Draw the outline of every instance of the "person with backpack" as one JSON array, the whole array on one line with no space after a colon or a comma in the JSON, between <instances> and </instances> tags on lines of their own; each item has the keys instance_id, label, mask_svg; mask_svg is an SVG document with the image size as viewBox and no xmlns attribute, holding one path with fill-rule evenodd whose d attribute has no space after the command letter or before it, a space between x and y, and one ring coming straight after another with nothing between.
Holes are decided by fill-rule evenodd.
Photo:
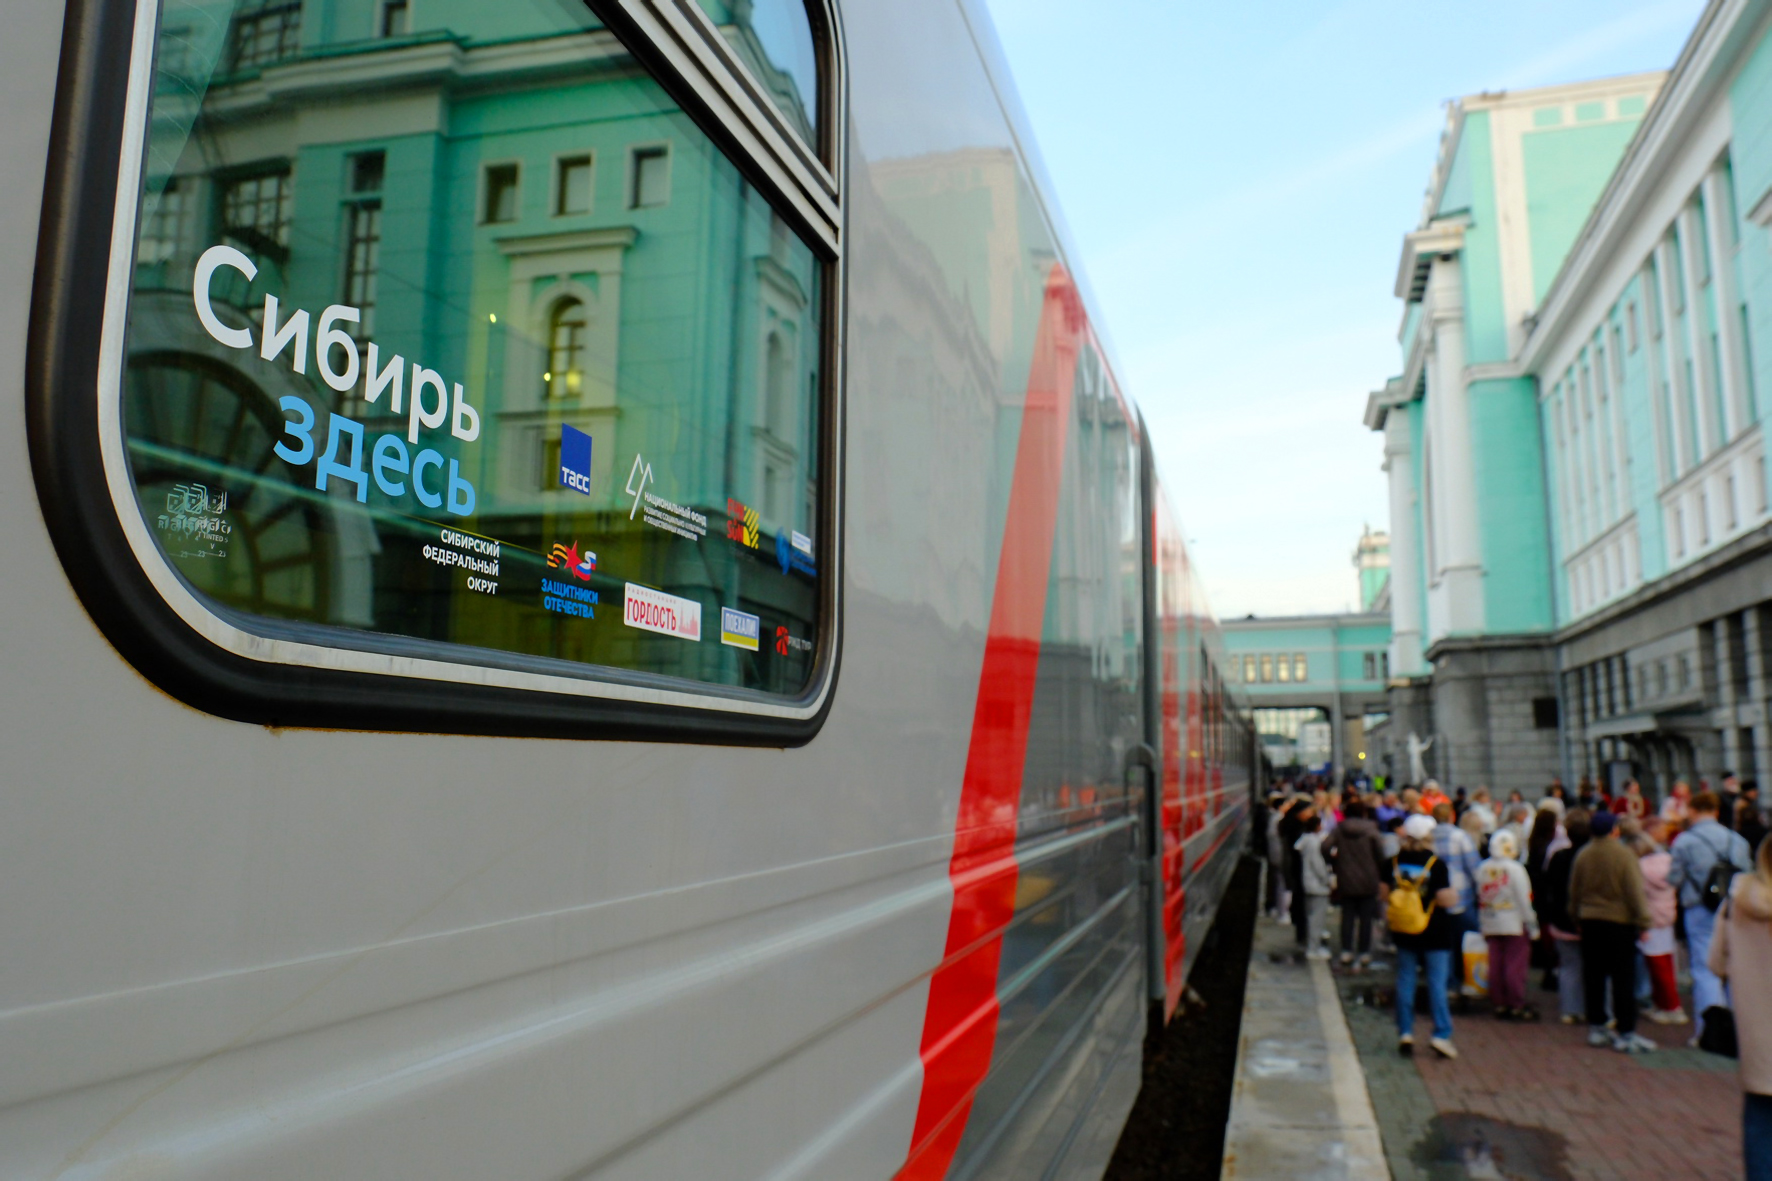
<instances>
[{"instance_id":1,"label":"person with backpack","mask_svg":"<svg viewBox=\"0 0 1772 1181\"><path fill-rule=\"evenodd\" d=\"M1712 974L1728 981L1736 999L1734 1026L1741 1084L1744 1092L1743 1142L1747 1181L1772 1181L1772 842L1761 842L1752 872L1735 875L1729 895L1718 916L1706 966Z\"/></svg>"},{"instance_id":2,"label":"person with backpack","mask_svg":"<svg viewBox=\"0 0 1772 1181\"><path fill-rule=\"evenodd\" d=\"M1575 860L1570 876L1567 909L1580 928L1589 1044L1596 1047L1610 1045L1617 1051L1634 1055L1657 1050L1656 1043L1636 1032L1637 1004L1637 941L1651 925L1643 878L1636 854L1618 840L1617 819L1611 812L1596 812L1590 824L1591 839ZM1607 983L1616 1031L1607 1032Z\"/></svg>"},{"instance_id":3,"label":"person with backpack","mask_svg":"<svg viewBox=\"0 0 1772 1181\"><path fill-rule=\"evenodd\" d=\"M1708 968L1708 956L1719 906L1728 895L1730 880L1735 873L1749 871L1753 861L1744 839L1718 822L1719 796L1706 789L1694 795L1690 803L1690 826L1673 841L1667 881L1675 888L1683 917L1693 981L1694 1045L1702 1038L1706 1011L1714 1007L1729 1007L1727 988Z\"/></svg>"},{"instance_id":4,"label":"person with backpack","mask_svg":"<svg viewBox=\"0 0 1772 1181\"><path fill-rule=\"evenodd\" d=\"M1410 816L1402 827L1402 849L1381 871L1387 890L1386 921L1399 955L1395 1007L1399 1032L1398 1053L1408 1057L1414 1049L1415 996L1418 977L1425 974L1432 1025L1431 1047L1444 1058L1457 1058L1447 988L1451 975L1453 950L1459 931L1448 909L1459 901L1448 867L1433 851L1435 821L1430 816Z\"/></svg>"}]
</instances>

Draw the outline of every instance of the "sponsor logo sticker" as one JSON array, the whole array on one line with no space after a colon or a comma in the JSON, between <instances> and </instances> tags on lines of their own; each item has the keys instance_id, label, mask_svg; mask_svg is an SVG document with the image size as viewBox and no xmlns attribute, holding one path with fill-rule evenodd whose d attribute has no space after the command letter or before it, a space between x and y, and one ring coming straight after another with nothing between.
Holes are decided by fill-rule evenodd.
<instances>
[{"instance_id":1,"label":"sponsor logo sticker","mask_svg":"<svg viewBox=\"0 0 1772 1181\"><path fill-rule=\"evenodd\" d=\"M692 541L700 541L707 533L707 520L705 515L654 494L646 489L655 481L653 469L644 459L642 454L637 453L624 490L634 498L630 514L630 521L643 511L643 519L646 524L672 533Z\"/></svg>"},{"instance_id":2,"label":"sponsor logo sticker","mask_svg":"<svg viewBox=\"0 0 1772 1181\"><path fill-rule=\"evenodd\" d=\"M721 640L723 644L754 651L759 650L760 628L760 617L727 607L721 607Z\"/></svg>"},{"instance_id":3,"label":"sponsor logo sticker","mask_svg":"<svg viewBox=\"0 0 1772 1181\"><path fill-rule=\"evenodd\" d=\"M800 572L810 577L816 577L816 568L811 555L811 540L800 534L783 531L776 535L776 557L782 573ZM801 540L807 542L803 548L797 543Z\"/></svg>"},{"instance_id":4,"label":"sponsor logo sticker","mask_svg":"<svg viewBox=\"0 0 1772 1181\"><path fill-rule=\"evenodd\" d=\"M693 641L701 639L701 603L627 582L625 586L624 622L627 626Z\"/></svg>"},{"instance_id":5,"label":"sponsor logo sticker","mask_svg":"<svg viewBox=\"0 0 1772 1181\"><path fill-rule=\"evenodd\" d=\"M541 581L541 601L545 611L588 619L595 619L595 608L599 601L599 595L595 590L543 577Z\"/></svg>"},{"instance_id":6,"label":"sponsor logo sticker","mask_svg":"<svg viewBox=\"0 0 1772 1181\"><path fill-rule=\"evenodd\" d=\"M590 477L592 462L592 436L569 425L562 424L561 431L559 483L587 496L591 494Z\"/></svg>"},{"instance_id":7,"label":"sponsor logo sticker","mask_svg":"<svg viewBox=\"0 0 1772 1181\"><path fill-rule=\"evenodd\" d=\"M567 569L576 577L584 581L589 581L596 568L597 555L587 549L581 553L575 540L569 548L557 542L553 545L547 561L548 568Z\"/></svg>"},{"instance_id":8,"label":"sponsor logo sticker","mask_svg":"<svg viewBox=\"0 0 1772 1181\"><path fill-rule=\"evenodd\" d=\"M775 649L778 654L785 656L794 651L811 651L813 647L812 641L792 636L786 626L778 626L775 630Z\"/></svg>"},{"instance_id":9,"label":"sponsor logo sticker","mask_svg":"<svg viewBox=\"0 0 1772 1181\"><path fill-rule=\"evenodd\" d=\"M757 510L733 498L727 498L727 538L740 543L751 549L759 549L759 514Z\"/></svg>"}]
</instances>

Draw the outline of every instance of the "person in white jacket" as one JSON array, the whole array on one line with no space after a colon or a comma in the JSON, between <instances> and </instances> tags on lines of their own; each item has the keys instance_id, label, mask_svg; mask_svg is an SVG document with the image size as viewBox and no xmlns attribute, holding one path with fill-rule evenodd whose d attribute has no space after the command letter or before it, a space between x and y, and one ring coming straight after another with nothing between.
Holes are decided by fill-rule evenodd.
<instances>
[{"instance_id":1,"label":"person in white jacket","mask_svg":"<svg viewBox=\"0 0 1772 1181\"><path fill-rule=\"evenodd\" d=\"M1525 1003L1525 990L1531 944L1539 937L1539 925L1534 908L1528 873L1518 860L1518 844L1511 832L1502 828L1490 840L1490 857L1480 865L1475 876L1481 928L1489 949L1489 987L1494 1013L1498 1019L1532 1021L1539 1019L1538 1011Z\"/></svg>"}]
</instances>

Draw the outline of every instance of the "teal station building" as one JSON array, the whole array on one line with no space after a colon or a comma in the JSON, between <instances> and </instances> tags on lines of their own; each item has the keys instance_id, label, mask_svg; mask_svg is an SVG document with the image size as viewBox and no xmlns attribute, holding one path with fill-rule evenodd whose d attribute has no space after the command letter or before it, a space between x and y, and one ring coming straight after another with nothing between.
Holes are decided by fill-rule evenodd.
<instances>
[{"instance_id":1,"label":"teal station building","mask_svg":"<svg viewBox=\"0 0 1772 1181\"><path fill-rule=\"evenodd\" d=\"M1759 404L1772 372L1772 52L1769 3L1710 3L1671 71L1464 98L1452 103L1419 224L1405 235L1397 274L1403 371L1368 398L1366 425L1382 433L1390 496L1391 730L1425 750L1426 771L1447 783L1535 791L1556 775L1617 783L1633 775L1651 789L1767 770L1772 542Z\"/></svg>"}]
</instances>

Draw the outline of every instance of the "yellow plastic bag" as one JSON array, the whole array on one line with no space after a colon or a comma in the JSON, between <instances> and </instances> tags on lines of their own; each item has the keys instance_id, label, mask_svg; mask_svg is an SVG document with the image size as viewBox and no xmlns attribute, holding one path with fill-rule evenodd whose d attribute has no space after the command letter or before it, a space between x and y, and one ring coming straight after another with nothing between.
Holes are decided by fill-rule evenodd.
<instances>
[{"instance_id":1,"label":"yellow plastic bag","mask_svg":"<svg viewBox=\"0 0 1772 1181\"><path fill-rule=\"evenodd\" d=\"M1466 932L1463 938L1463 948L1464 978L1475 995L1486 996L1488 992L1488 981L1489 961L1487 940L1478 932Z\"/></svg>"}]
</instances>

